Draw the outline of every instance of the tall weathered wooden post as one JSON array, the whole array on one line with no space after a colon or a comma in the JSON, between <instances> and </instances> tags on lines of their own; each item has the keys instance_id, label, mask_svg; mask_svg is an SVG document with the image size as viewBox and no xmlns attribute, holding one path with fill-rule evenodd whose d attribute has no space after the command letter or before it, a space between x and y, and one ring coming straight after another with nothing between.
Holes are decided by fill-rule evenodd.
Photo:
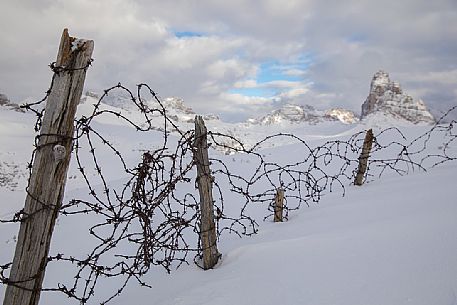
<instances>
[{"instance_id":1,"label":"tall weathered wooden post","mask_svg":"<svg viewBox=\"0 0 457 305\"><path fill-rule=\"evenodd\" d=\"M197 166L197 182L200 198L201 219L200 230L200 237L203 255L203 267L205 270L213 268L216 264L220 256L217 247L217 241L216 228L214 218L214 204L212 192L212 188L213 178L210 171L208 154L207 133L207 129L201 116L196 116L195 121L194 155L194 161Z\"/></svg>"},{"instance_id":2,"label":"tall weathered wooden post","mask_svg":"<svg viewBox=\"0 0 457 305\"><path fill-rule=\"evenodd\" d=\"M90 63L94 45L93 41L77 39L69 36L67 28L63 32L55 65L53 82L47 100L31 175L24 210L25 217L21 223L14 257L9 279L10 283L6 289L3 305L36 305L39 301L54 226L63 200L66 178L71 155L75 113L82 94L87 67Z\"/></svg>"},{"instance_id":3,"label":"tall weathered wooden post","mask_svg":"<svg viewBox=\"0 0 457 305\"><path fill-rule=\"evenodd\" d=\"M359 185L359 186L363 184L363 178L366 172L367 168L368 159L371 152L374 137L372 129L369 129L366 134L363 145L362 151L359 158L359 162L358 169L354 182L355 185Z\"/></svg>"}]
</instances>

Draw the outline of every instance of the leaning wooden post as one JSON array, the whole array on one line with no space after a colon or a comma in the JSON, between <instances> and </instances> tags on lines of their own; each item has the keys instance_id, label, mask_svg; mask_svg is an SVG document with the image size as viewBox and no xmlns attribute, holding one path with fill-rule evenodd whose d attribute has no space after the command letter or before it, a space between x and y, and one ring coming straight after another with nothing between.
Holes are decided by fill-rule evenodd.
<instances>
[{"instance_id":1,"label":"leaning wooden post","mask_svg":"<svg viewBox=\"0 0 457 305\"><path fill-rule=\"evenodd\" d=\"M284 197L284 191L282 188L278 188L275 196L274 209L274 222L282 222L283 220Z\"/></svg>"},{"instance_id":2,"label":"leaning wooden post","mask_svg":"<svg viewBox=\"0 0 457 305\"><path fill-rule=\"evenodd\" d=\"M363 145L362 151L359 158L359 162L358 169L354 182L355 185L359 185L359 186L363 184L363 178L366 172L368 159L371 152L373 141L374 138L372 129L369 129L366 134Z\"/></svg>"},{"instance_id":3,"label":"leaning wooden post","mask_svg":"<svg viewBox=\"0 0 457 305\"><path fill-rule=\"evenodd\" d=\"M212 193L212 188L213 178L210 171L208 154L207 131L203 120L201 116L196 116L195 121L194 156L194 161L197 166L197 182L200 198L201 219L200 228L200 237L203 254L203 267L205 270L213 268L218 261L220 255L217 248L217 238L214 217L214 203Z\"/></svg>"},{"instance_id":4,"label":"leaning wooden post","mask_svg":"<svg viewBox=\"0 0 457 305\"><path fill-rule=\"evenodd\" d=\"M55 66L52 86L47 100L37 147L25 202L24 213L25 217L21 222L15 253L9 277L9 284L5 291L4 305L37 305L39 301L53 230L63 199L66 179L72 147L72 139L74 131L74 120L77 107L81 97L87 68L90 63L93 50L93 41L80 40L69 36L68 29L64 29L62 36Z\"/></svg>"}]
</instances>

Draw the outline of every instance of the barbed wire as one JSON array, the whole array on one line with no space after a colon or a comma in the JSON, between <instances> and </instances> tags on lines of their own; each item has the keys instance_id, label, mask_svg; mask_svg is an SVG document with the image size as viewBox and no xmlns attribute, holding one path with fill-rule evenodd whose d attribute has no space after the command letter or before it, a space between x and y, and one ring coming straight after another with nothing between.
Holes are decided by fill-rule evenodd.
<instances>
[{"instance_id":1,"label":"barbed wire","mask_svg":"<svg viewBox=\"0 0 457 305\"><path fill-rule=\"evenodd\" d=\"M173 120L157 94L146 84L137 85L136 94L119 83L103 92L90 115L75 119L74 138L59 138L54 135L40 135L36 137L34 153L28 167L31 173L35 152L40 149L40 137L55 137L53 144L72 140L75 164L88 192L87 197L70 200L59 207L59 213L65 216L82 215L87 218L89 236L93 237L93 248L82 258L62 253L50 255L47 261L68 263L76 268L76 274L69 283L63 280L54 287L41 289L45 291L58 291L85 304L93 297L101 279L119 278L119 287L100 304L106 304L121 293L130 281L135 280L140 286L151 287L142 279L153 266L161 266L168 272L193 260L199 266L203 250L200 235L201 215L199 200L192 189L196 184L196 160L193 156L195 134L194 130L182 130ZM284 218L288 219L290 212L319 201L327 193L337 190L344 196L348 183L352 182L356 173L365 133L361 131L344 140L328 141L315 147L296 135L287 132L268 136L252 145L248 145L234 135L208 131L208 145L214 150L210 158L215 196L214 208L218 239L225 231L242 237L257 234L260 220L254 217L253 209L263 209L266 215L262 220L267 221L273 216L275 196L278 188L285 190ZM388 128L375 134L365 179L370 181L388 172L404 175L416 170L423 171L457 158L452 147L456 140L455 120L443 125L444 120L457 106L450 110L422 135L408 142L407 137L397 128ZM138 132L159 134L162 138L160 145L154 149L142 151L133 162L122 151L121 147L108 138L95 122L102 117L111 117ZM104 107L102 102L116 90L125 94L136 112L141 114L141 119L130 117L127 113ZM263 148L285 138L301 153L297 159L287 157L272 161ZM19 287L33 278L12 282L7 275L12 263L0 265L0 279L2 283ZM37 114L36 132L40 129L43 110L35 108L45 102L50 93L49 89L44 99L22 107ZM21 210L11 218L0 222L23 222L33 215ZM106 173L110 167L118 167L120 183L113 183L113 177ZM228 160L233 153L241 160L246 159L245 166L233 166ZM97 152L103 148L115 156L106 161ZM439 139L439 153L429 153L427 148ZM40 202L42 209L56 209L55 203ZM35 197L27 188L28 196ZM157 118L162 121L157 127Z\"/></svg>"}]
</instances>

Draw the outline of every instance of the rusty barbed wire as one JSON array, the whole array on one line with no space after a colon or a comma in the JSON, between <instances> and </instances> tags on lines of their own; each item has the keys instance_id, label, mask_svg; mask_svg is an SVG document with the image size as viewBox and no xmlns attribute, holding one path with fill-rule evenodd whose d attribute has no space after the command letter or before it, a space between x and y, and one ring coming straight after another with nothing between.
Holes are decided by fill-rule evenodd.
<instances>
[{"instance_id":1,"label":"rusty barbed wire","mask_svg":"<svg viewBox=\"0 0 457 305\"><path fill-rule=\"evenodd\" d=\"M143 279L152 266L161 266L168 272L193 260L198 266L202 257L199 200L195 195L196 161L193 157L195 130L182 130L169 115L160 98L147 84L138 84L135 94L120 83L105 90L90 114L76 119L74 138L56 139L56 143L72 140L75 165L88 193L86 197L70 200L59 207L59 213L64 216L83 215L90 224L87 229L93 240L93 247L83 258L62 253L52 254L47 261L66 263L75 267L76 274L70 282L63 280L53 287L41 291L58 291L85 304L95 295L97 286L102 279L119 278L119 286L100 304L106 304L121 293L130 281L136 281L140 286L151 287ZM263 220L269 220L274 214L273 204L277 188L285 190L285 218L289 218L290 212L320 201L323 195L338 190L343 195L355 176L365 133L361 131L343 140L328 141L315 147L296 135L283 133L268 136L252 145L248 145L234 135L208 131L208 143L213 152L210 158L215 199L214 206L218 238L225 232L241 236L249 236L258 233L260 219L253 216L253 210L262 209L266 215ZM457 158L451 147L456 140L455 120L443 125L443 120L456 110L454 106L425 133L411 141L397 128L389 128L376 133L364 180L370 181L388 172L404 175L416 170L422 171ZM159 147L138 152L136 161L127 157L119 145L108 139L96 123L97 118L111 117L138 132L158 134L163 138ZM271 160L264 148L280 139L288 139L300 153L296 159ZM141 114L141 119L129 117L128 113L103 107L104 100L115 91L119 91L126 95L135 111ZM37 114L36 132L41 125L42 110L33 108L45 102L50 93L48 89L45 99L22 107ZM0 281L4 284L19 286L29 278L15 283L7 279L10 264L0 265ZM22 222L33 216L21 210L10 219L1 222ZM117 185L106 171L116 165L121 173ZM439 153L429 153L428 149L434 139L439 139ZM102 148L112 153L109 164L97 153ZM242 167L232 165L230 159L233 154L245 162ZM44 209L56 209L56 204L40 202ZM38 135L35 144L35 151L40 149ZM34 156L28 166L31 173ZM157 127L157 117L163 122ZM48 137L57 135L40 135Z\"/></svg>"}]
</instances>

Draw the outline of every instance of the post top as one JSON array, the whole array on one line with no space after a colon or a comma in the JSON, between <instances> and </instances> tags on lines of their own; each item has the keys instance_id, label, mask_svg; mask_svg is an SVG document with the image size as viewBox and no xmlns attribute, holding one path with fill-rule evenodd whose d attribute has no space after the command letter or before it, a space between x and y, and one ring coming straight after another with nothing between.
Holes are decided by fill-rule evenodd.
<instances>
[{"instance_id":1,"label":"post top","mask_svg":"<svg viewBox=\"0 0 457 305\"><path fill-rule=\"evenodd\" d=\"M67 28L64 28L61 38L59 49L57 56L56 63L57 66L63 66L67 65L71 56L72 52L78 51L82 51L86 50L90 48L92 50L94 42L91 40L80 39L70 36Z\"/></svg>"}]
</instances>

